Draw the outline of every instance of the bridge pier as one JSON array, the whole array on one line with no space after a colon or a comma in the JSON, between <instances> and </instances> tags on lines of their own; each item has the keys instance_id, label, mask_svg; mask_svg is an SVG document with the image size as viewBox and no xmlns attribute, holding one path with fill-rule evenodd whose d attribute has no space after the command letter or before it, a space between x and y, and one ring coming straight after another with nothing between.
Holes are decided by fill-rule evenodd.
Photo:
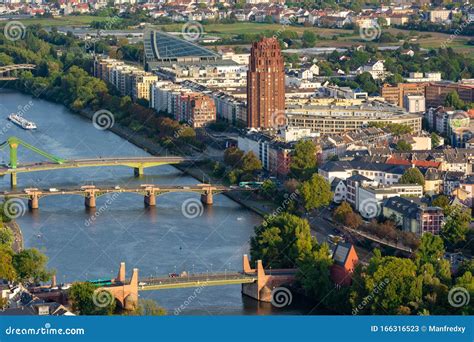
<instances>
[{"instance_id":1,"label":"bridge pier","mask_svg":"<svg viewBox=\"0 0 474 342\"><path fill-rule=\"evenodd\" d=\"M145 206L149 207L150 206L156 206L156 198L155 194L151 193L148 194L144 196L144 200Z\"/></svg>"},{"instance_id":2,"label":"bridge pier","mask_svg":"<svg viewBox=\"0 0 474 342\"><path fill-rule=\"evenodd\" d=\"M31 195L28 201L28 205L30 209L38 209L39 207L39 199L38 195Z\"/></svg>"},{"instance_id":3,"label":"bridge pier","mask_svg":"<svg viewBox=\"0 0 474 342\"><path fill-rule=\"evenodd\" d=\"M137 307L138 303L138 269L134 267L132 275L128 283L126 279L125 264L123 261L120 266L119 272L117 278L114 279L111 286L104 288L108 291L114 296L118 303L120 307L126 310L133 310Z\"/></svg>"},{"instance_id":4,"label":"bridge pier","mask_svg":"<svg viewBox=\"0 0 474 342\"><path fill-rule=\"evenodd\" d=\"M206 192L201 194L201 202L205 205L212 205L213 203L213 196L212 191L206 191Z\"/></svg>"},{"instance_id":5,"label":"bridge pier","mask_svg":"<svg viewBox=\"0 0 474 342\"><path fill-rule=\"evenodd\" d=\"M135 167L134 169L134 173L135 177L140 177L144 175L144 170L143 166L138 166L140 167Z\"/></svg>"},{"instance_id":6,"label":"bridge pier","mask_svg":"<svg viewBox=\"0 0 474 342\"><path fill-rule=\"evenodd\" d=\"M13 173L10 174L11 182L11 187L13 188L17 186L17 174L13 172Z\"/></svg>"},{"instance_id":7,"label":"bridge pier","mask_svg":"<svg viewBox=\"0 0 474 342\"><path fill-rule=\"evenodd\" d=\"M85 200L85 206L88 208L96 208L96 198L94 194L92 193L90 193L86 195Z\"/></svg>"}]
</instances>

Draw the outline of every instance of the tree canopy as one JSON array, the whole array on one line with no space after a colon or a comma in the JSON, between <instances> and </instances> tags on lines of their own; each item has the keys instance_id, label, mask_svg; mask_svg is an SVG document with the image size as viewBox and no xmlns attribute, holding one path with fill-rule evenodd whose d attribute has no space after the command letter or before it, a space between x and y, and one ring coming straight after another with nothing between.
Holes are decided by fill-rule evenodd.
<instances>
[{"instance_id":1,"label":"tree canopy","mask_svg":"<svg viewBox=\"0 0 474 342\"><path fill-rule=\"evenodd\" d=\"M262 260L264 267L281 268L294 268L300 260L311 253L311 252L317 241L311 236L310 227L308 221L286 212L274 217L268 216L263 223L255 228L255 234L250 241L250 252L252 261Z\"/></svg>"},{"instance_id":2,"label":"tree canopy","mask_svg":"<svg viewBox=\"0 0 474 342\"><path fill-rule=\"evenodd\" d=\"M304 205L306 210L318 209L322 207L330 204L333 198L333 193L331 192L331 188L328 182L321 176L317 174L313 174L310 180L303 182L300 186L299 190L303 199Z\"/></svg>"},{"instance_id":3,"label":"tree canopy","mask_svg":"<svg viewBox=\"0 0 474 342\"><path fill-rule=\"evenodd\" d=\"M290 170L296 179L300 180L306 180L310 178L317 170L316 151L316 147L312 140L299 140L295 145L294 151L291 156L290 166Z\"/></svg>"},{"instance_id":4,"label":"tree canopy","mask_svg":"<svg viewBox=\"0 0 474 342\"><path fill-rule=\"evenodd\" d=\"M423 186L425 184L425 180L423 175L419 169L415 167L414 167L407 169L400 179L399 183L404 184L418 184Z\"/></svg>"}]
</instances>

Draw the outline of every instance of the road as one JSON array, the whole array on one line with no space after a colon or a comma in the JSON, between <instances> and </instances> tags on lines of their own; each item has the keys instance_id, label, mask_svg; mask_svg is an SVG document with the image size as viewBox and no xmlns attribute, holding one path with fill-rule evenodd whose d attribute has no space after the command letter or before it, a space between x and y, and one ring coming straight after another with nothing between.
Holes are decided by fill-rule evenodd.
<instances>
[{"instance_id":1,"label":"road","mask_svg":"<svg viewBox=\"0 0 474 342\"><path fill-rule=\"evenodd\" d=\"M328 238L329 235L341 235L337 226L326 219L328 217L331 215L329 210L327 208L323 208L323 209L319 211L315 211L305 217L310 223L311 229L314 237L315 235L319 243L326 242L331 246L333 245ZM356 244L355 247L356 251L361 262L366 263L373 256L372 252Z\"/></svg>"}]
</instances>

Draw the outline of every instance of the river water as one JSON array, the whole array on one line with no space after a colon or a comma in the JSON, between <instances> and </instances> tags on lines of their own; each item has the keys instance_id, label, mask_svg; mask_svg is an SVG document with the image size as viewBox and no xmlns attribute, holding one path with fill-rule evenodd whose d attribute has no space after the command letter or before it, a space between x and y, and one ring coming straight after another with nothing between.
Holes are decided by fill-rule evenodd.
<instances>
[{"instance_id":1,"label":"river water","mask_svg":"<svg viewBox=\"0 0 474 342\"><path fill-rule=\"evenodd\" d=\"M207 273L241 270L242 255L249 252L249 239L261 218L223 195L214 195L214 205L204 209L201 216L191 219L184 216L181 209L185 200L192 198L199 199L199 195L191 193L170 193L158 197L156 208L144 208L143 197L137 194L118 194L98 197L95 221L90 220L92 213L84 208L84 197L73 195L50 196L40 199L40 209L33 212L28 211L16 220L21 226L26 247L37 247L49 257L48 266L56 270L58 282L115 277L121 260L126 263L128 278L133 267L139 268L140 276L163 275L182 271ZM34 98L17 92L2 90L0 94L0 137L1 143L11 136L16 136L28 143L56 156L66 159L130 156L149 156L146 152L111 132L96 129L91 122L70 112L63 106ZM295 300L295 304L284 309L277 309L266 303L260 303L241 295L240 285L202 288L198 294L194 288L139 292L141 297L154 299L172 315L182 304L186 308L180 314L199 315L298 314L308 312L310 306ZM131 186L145 183L181 185L197 184L197 180L184 174L171 166L166 165L145 169L145 177L138 179L134 177L132 168L122 167L89 168L38 172L18 175L18 187L59 188L66 186L80 186L85 184ZM25 118L35 122L39 128L35 131L26 131L10 123L6 119L9 114L19 110ZM20 163L45 161L44 157L20 147L18 155ZM0 191L10 189L9 177L0 178ZM0 151L1 163L9 162L8 150Z\"/></svg>"}]
</instances>

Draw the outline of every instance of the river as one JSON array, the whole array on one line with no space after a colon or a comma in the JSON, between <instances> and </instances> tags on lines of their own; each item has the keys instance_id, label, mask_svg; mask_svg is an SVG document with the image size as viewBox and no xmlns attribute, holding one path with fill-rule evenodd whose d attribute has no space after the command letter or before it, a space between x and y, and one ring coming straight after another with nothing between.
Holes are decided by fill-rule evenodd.
<instances>
[{"instance_id":1,"label":"river","mask_svg":"<svg viewBox=\"0 0 474 342\"><path fill-rule=\"evenodd\" d=\"M83 196L50 196L40 199L40 209L34 212L26 211L17 221L22 229L26 248L37 247L49 257L48 266L56 270L58 282L115 277L121 260L126 263L128 278L133 267L139 268L140 276L163 275L175 272L219 272L241 270L242 255L249 252L249 239L253 232L253 227L261 221L260 217L221 194L214 196L214 205L204 209L201 216L191 219L184 216L181 209L184 201L190 198L199 198L199 194L185 193L170 193L158 197L156 208L144 208L142 195L124 193L99 197L97 201L96 220L90 221L91 212L85 209ZM0 90L0 139L3 143L9 136L15 136L51 154L66 159L130 156L149 156L146 152L111 132L96 129L90 121L72 113L66 107L12 91ZM203 288L197 295L194 288L140 292L141 298L153 298L171 314L183 304L186 308L180 314L197 315L292 314L308 313L310 306L295 300L293 305L283 309L277 309L266 303L260 303L241 295L240 285ZM144 183L182 185L197 184L197 180L184 174L172 166L165 165L146 169L144 178L134 178L132 169L124 167L89 168L38 172L18 175L18 187L59 188L66 186L78 186L86 184L130 186ZM21 111L24 117L36 123L39 128L35 131L26 131L10 123L6 119L9 113ZM18 155L20 163L44 161L43 157L20 146ZM0 178L1 191L10 189L9 177ZM9 162L8 150L0 151L2 163Z\"/></svg>"}]
</instances>

